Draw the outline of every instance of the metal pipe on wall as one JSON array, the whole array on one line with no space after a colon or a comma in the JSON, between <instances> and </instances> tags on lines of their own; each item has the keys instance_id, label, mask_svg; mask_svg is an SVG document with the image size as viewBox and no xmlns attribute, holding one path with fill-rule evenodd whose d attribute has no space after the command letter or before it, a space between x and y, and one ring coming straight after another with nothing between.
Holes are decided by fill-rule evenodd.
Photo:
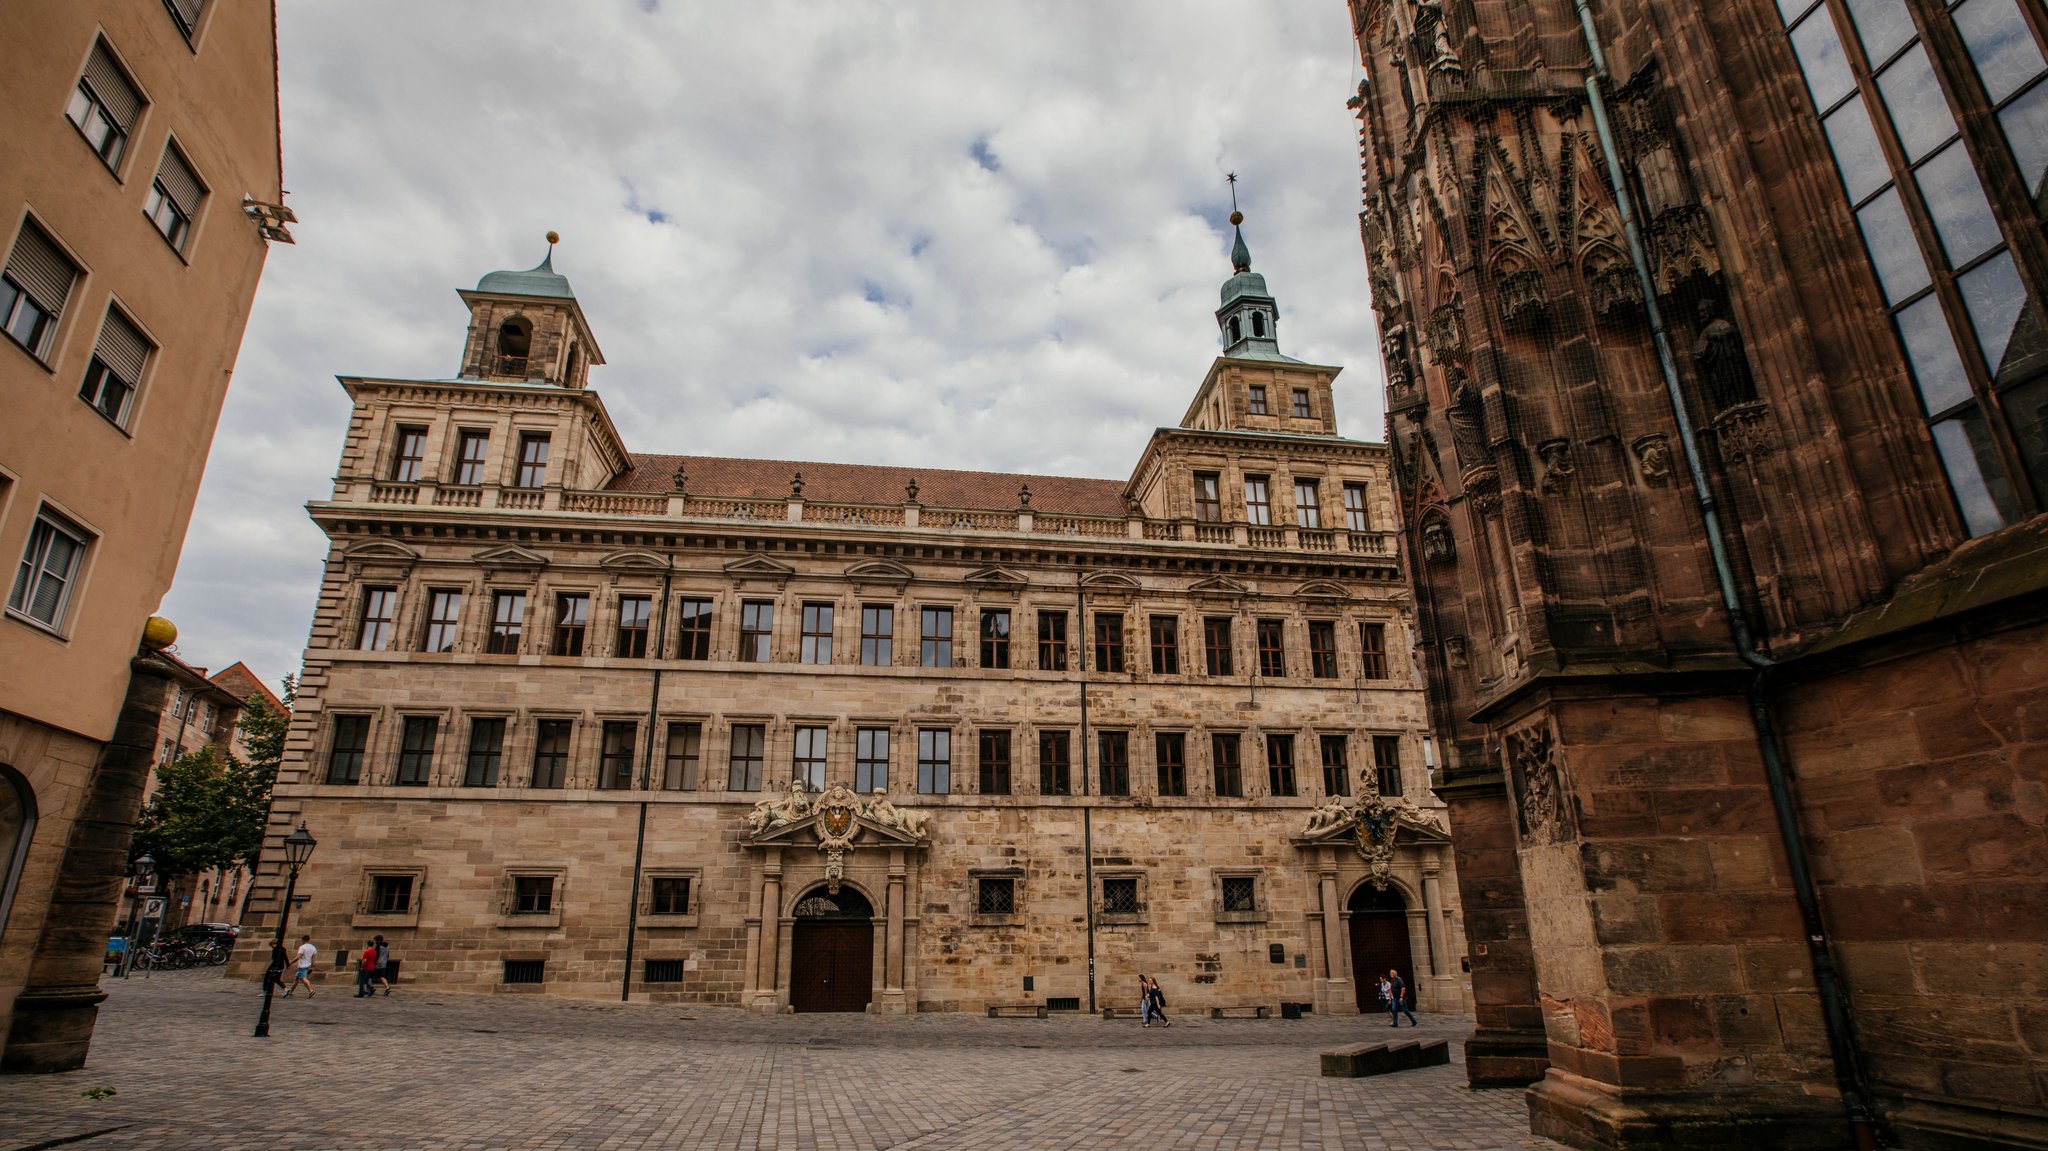
<instances>
[{"instance_id":1,"label":"metal pipe on wall","mask_svg":"<svg viewBox=\"0 0 2048 1151\"><path fill-rule=\"evenodd\" d=\"M647 735L643 746L639 788L643 793L651 789L651 767L662 677L660 662L663 658L672 583L673 557L663 575L661 599L653 645L653 668L647 717ZM638 822L635 852L628 906L628 918L621 988L621 1002L629 1000L637 927L638 894L643 865L649 803L643 798L638 804Z\"/></svg>"}]
</instances>

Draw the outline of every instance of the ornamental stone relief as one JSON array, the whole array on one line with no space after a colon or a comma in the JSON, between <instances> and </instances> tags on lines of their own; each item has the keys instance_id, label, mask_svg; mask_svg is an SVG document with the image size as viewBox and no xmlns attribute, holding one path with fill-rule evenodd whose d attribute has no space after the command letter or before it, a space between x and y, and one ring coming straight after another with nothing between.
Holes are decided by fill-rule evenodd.
<instances>
[{"instance_id":1,"label":"ornamental stone relief","mask_svg":"<svg viewBox=\"0 0 2048 1151\"><path fill-rule=\"evenodd\" d=\"M842 785L835 785L813 799L800 780L792 780L787 794L778 799L760 801L744 819L748 837L756 841L777 837L784 829L807 823L814 834L818 850L826 856L825 873L828 891L836 894L845 876L845 858L868 830L879 830L898 844L923 842L928 836L930 816L923 812L895 807L880 791L873 798L864 798Z\"/></svg>"}]
</instances>

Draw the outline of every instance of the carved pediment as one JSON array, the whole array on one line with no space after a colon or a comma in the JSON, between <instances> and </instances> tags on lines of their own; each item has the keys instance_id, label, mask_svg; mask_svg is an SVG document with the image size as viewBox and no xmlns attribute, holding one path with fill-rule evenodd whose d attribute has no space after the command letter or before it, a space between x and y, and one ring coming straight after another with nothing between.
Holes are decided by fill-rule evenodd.
<instances>
[{"instance_id":1,"label":"carved pediment","mask_svg":"<svg viewBox=\"0 0 2048 1151\"><path fill-rule=\"evenodd\" d=\"M472 562L487 569L536 569L549 565L550 559L546 555L515 545L503 545L478 551L472 555Z\"/></svg>"},{"instance_id":2,"label":"carved pediment","mask_svg":"<svg viewBox=\"0 0 2048 1151\"><path fill-rule=\"evenodd\" d=\"M611 552L598 560L600 566L615 573L632 572L659 572L667 569L669 565L663 556L649 551L634 549Z\"/></svg>"},{"instance_id":3,"label":"carved pediment","mask_svg":"<svg viewBox=\"0 0 2048 1151\"><path fill-rule=\"evenodd\" d=\"M1353 599L1351 592L1342 585L1332 581L1322 580L1314 580L1303 584L1296 588L1292 594L1296 598L1327 599Z\"/></svg>"},{"instance_id":4,"label":"carved pediment","mask_svg":"<svg viewBox=\"0 0 2048 1151\"><path fill-rule=\"evenodd\" d=\"M756 553L727 563L722 568L728 577L743 585L750 582L764 583L779 589L797 572L792 565Z\"/></svg>"},{"instance_id":5,"label":"carved pediment","mask_svg":"<svg viewBox=\"0 0 2048 1151\"><path fill-rule=\"evenodd\" d=\"M858 584L886 586L900 588L913 580L916 574L909 568L899 563L882 560L870 560L849 565L845 573L847 578Z\"/></svg>"},{"instance_id":6,"label":"carved pediment","mask_svg":"<svg viewBox=\"0 0 2048 1151\"><path fill-rule=\"evenodd\" d=\"M1195 582L1188 589L1191 593L1204 596L1227 598L1241 597L1250 594L1249 586L1228 576L1214 575Z\"/></svg>"},{"instance_id":7,"label":"carved pediment","mask_svg":"<svg viewBox=\"0 0 2048 1151\"><path fill-rule=\"evenodd\" d=\"M1082 586L1092 591L1105 594L1131 594L1140 590L1142 585L1136 580L1128 576L1113 572L1094 572L1083 577L1080 582Z\"/></svg>"},{"instance_id":8,"label":"carved pediment","mask_svg":"<svg viewBox=\"0 0 2048 1151\"><path fill-rule=\"evenodd\" d=\"M984 590L1002 590L1014 592L1023 588L1029 582L1024 575L996 565L979 569L963 577L962 582L974 588Z\"/></svg>"},{"instance_id":9,"label":"carved pediment","mask_svg":"<svg viewBox=\"0 0 2048 1151\"><path fill-rule=\"evenodd\" d=\"M386 540L369 540L352 545L343 551L342 558L351 578L380 578L403 579L423 556L417 550Z\"/></svg>"},{"instance_id":10,"label":"carved pediment","mask_svg":"<svg viewBox=\"0 0 2048 1151\"><path fill-rule=\"evenodd\" d=\"M838 784L813 797L801 781L792 779L788 792L780 799L761 800L745 818L745 842L750 846L799 846L813 843L824 856L828 890L836 893L845 874L845 856L865 845L920 848L926 845L930 818L927 813L896 808L882 792L868 799Z\"/></svg>"}]
</instances>

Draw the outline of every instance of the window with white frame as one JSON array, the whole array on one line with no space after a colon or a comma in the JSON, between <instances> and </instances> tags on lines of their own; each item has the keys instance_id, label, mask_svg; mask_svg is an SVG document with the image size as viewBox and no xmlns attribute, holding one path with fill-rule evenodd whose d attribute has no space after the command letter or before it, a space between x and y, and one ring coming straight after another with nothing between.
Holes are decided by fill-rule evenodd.
<instances>
[{"instance_id":1,"label":"window with white frame","mask_svg":"<svg viewBox=\"0 0 2048 1151\"><path fill-rule=\"evenodd\" d=\"M172 144L167 143L143 209L145 215L174 250L184 251L201 203L207 192L190 165Z\"/></svg>"},{"instance_id":2,"label":"window with white frame","mask_svg":"<svg viewBox=\"0 0 2048 1151\"><path fill-rule=\"evenodd\" d=\"M0 279L0 327L11 339L39 360L47 358L48 346L79 273L77 267L42 229L31 221L23 221Z\"/></svg>"},{"instance_id":3,"label":"window with white frame","mask_svg":"<svg viewBox=\"0 0 2048 1151\"><path fill-rule=\"evenodd\" d=\"M93 150L111 170L117 166L144 102L135 87L103 41L97 42L67 106L66 115Z\"/></svg>"},{"instance_id":4,"label":"window with white frame","mask_svg":"<svg viewBox=\"0 0 2048 1151\"><path fill-rule=\"evenodd\" d=\"M8 601L8 612L52 630L60 630L75 593L76 582L91 538L89 534L59 514L44 507L34 521Z\"/></svg>"}]
</instances>

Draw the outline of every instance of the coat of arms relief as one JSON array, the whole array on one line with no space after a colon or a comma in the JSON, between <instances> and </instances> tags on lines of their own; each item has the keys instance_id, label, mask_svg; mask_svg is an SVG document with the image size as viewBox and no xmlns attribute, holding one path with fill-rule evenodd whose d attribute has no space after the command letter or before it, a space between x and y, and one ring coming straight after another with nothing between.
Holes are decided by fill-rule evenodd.
<instances>
[{"instance_id":1,"label":"coat of arms relief","mask_svg":"<svg viewBox=\"0 0 2048 1151\"><path fill-rule=\"evenodd\" d=\"M930 814L893 805L882 791L866 798L842 785L835 785L814 797L800 780L792 780L788 793L777 799L760 801L744 819L748 838L758 841L794 836L806 825L814 834L818 850L826 856L825 873L828 891L836 895L845 876L845 857L868 830L878 831L885 840L900 844L919 844L928 837Z\"/></svg>"},{"instance_id":2,"label":"coat of arms relief","mask_svg":"<svg viewBox=\"0 0 2048 1151\"><path fill-rule=\"evenodd\" d=\"M1441 812L1423 810L1402 797L1388 798L1381 793L1375 771L1364 772L1363 793L1356 798L1335 796L1311 811L1298 840L1327 841L1349 836L1368 865L1370 880L1378 891L1387 889L1397 840L1404 829L1422 832L1425 840L1444 841L1449 835Z\"/></svg>"}]
</instances>

